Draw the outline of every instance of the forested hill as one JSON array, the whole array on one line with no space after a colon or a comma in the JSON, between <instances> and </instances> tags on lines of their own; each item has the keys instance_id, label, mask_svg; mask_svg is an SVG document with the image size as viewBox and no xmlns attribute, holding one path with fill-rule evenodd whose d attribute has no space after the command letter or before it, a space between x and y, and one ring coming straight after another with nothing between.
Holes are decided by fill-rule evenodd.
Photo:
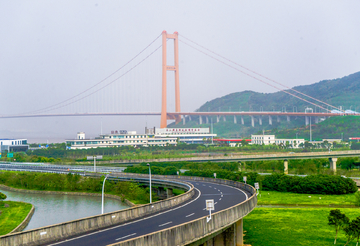
<instances>
[{"instance_id":1,"label":"forested hill","mask_svg":"<svg viewBox=\"0 0 360 246\"><path fill-rule=\"evenodd\" d=\"M267 93L261 93L250 91L243 91L230 94L207 102L196 111L202 112L215 111L268 111L283 111L286 109L287 112L298 111L304 111L305 107L310 106L315 107L307 103L283 92ZM299 86L294 87L294 89L332 105L337 106L341 106L345 109L350 109L355 110L355 106L359 112L360 110L360 72L358 72L345 77L337 79L320 81L320 82L309 85ZM298 93L288 90L290 93L299 95ZM318 113L319 108L315 109ZM312 99L306 99L310 101Z\"/></svg>"}]
</instances>

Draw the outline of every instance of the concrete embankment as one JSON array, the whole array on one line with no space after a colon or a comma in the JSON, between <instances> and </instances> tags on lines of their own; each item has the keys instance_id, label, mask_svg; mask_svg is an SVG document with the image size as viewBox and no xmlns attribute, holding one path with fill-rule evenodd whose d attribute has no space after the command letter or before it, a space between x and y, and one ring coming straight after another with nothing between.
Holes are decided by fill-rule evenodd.
<instances>
[{"instance_id":1,"label":"concrete embankment","mask_svg":"<svg viewBox=\"0 0 360 246\"><path fill-rule=\"evenodd\" d=\"M30 221L35 211L35 208L33 204L32 207L26 218L13 230L10 233L20 232L21 231L25 228L26 228L26 227Z\"/></svg>"}]
</instances>

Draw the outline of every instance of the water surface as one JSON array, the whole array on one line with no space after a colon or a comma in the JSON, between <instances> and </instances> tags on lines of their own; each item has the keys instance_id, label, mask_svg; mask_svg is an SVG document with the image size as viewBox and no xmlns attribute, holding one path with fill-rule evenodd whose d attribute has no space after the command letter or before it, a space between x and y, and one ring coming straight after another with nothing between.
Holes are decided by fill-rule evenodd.
<instances>
[{"instance_id":1,"label":"water surface","mask_svg":"<svg viewBox=\"0 0 360 246\"><path fill-rule=\"evenodd\" d=\"M25 193L21 192L4 190L0 188L0 191L8 196L6 200L16 201L20 201L33 204L35 207L35 212L27 227L23 230L28 230L59 223L82 218L101 214L101 196L97 197L73 195L51 194ZM127 208L129 207L128 205L121 203L121 201L114 199L104 197L105 204L104 209L104 213L111 212Z\"/></svg>"}]
</instances>

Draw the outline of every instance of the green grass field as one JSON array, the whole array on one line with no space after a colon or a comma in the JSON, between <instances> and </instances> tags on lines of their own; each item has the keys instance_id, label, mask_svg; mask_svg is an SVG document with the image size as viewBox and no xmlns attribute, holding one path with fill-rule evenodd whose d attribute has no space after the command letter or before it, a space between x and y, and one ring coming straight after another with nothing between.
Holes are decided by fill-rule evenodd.
<instances>
[{"instance_id":1,"label":"green grass field","mask_svg":"<svg viewBox=\"0 0 360 246\"><path fill-rule=\"evenodd\" d=\"M331 195L309 194L303 194L282 192L272 191L262 191L260 196L258 196L258 205L273 205L277 204L292 205L302 205L325 206L333 205L337 206L348 206L355 205L355 194L335 195Z\"/></svg>"},{"instance_id":2,"label":"green grass field","mask_svg":"<svg viewBox=\"0 0 360 246\"><path fill-rule=\"evenodd\" d=\"M257 208L244 218L245 243L254 246L268 246L272 245L281 246L304 245L308 246L313 245L319 246L326 245L334 245L335 229L327 224L327 217L332 208ZM360 215L360 210L357 208L340 208L341 212L345 213L350 219L353 219ZM346 239L343 232L339 232L338 240L336 245L345 245ZM356 245L353 241L351 245Z\"/></svg>"},{"instance_id":3,"label":"green grass field","mask_svg":"<svg viewBox=\"0 0 360 246\"><path fill-rule=\"evenodd\" d=\"M2 201L4 202L0 202L0 211L2 211L0 215L0 235L4 235L10 232L18 226L26 217L30 211L32 207L32 205L28 203L19 202L7 201ZM9 207L5 208L3 204L9 204Z\"/></svg>"}]
</instances>

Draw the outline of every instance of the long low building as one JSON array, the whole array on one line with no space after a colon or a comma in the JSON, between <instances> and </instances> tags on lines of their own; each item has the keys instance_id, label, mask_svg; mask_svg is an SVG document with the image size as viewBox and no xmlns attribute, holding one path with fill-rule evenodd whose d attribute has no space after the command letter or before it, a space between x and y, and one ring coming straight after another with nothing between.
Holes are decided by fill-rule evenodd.
<instances>
[{"instance_id":1,"label":"long low building","mask_svg":"<svg viewBox=\"0 0 360 246\"><path fill-rule=\"evenodd\" d=\"M27 139L0 139L1 152L0 153L5 151L10 152L24 152L28 150L29 146L27 143Z\"/></svg>"},{"instance_id":2,"label":"long low building","mask_svg":"<svg viewBox=\"0 0 360 246\"><path fill-rule=\"evenodd\" d=\"M114 131L110 134L104 134L94 139L86 139L84 132L79 132L76 139L70 140L66 140L66 144L68 145L70 149L86 149L104 147L112 147L131 146L135 147L142 146L148 147L149 146L156 146L177 145L177 138L167 138L157 137L145 134L138 134L134 131Z\"/></svg>"},{"instance_id":3,"label":"long low building","mask_svg":"<svg viewBox=\"0 0 360 246\"><path fill-rule=\"evenodd\" d=\"M251 135L251 144L265 145L269 145L271 144L287 146L287 145L293 148L299 148L299 145L306 143L304 139L277 139L276 140L275 135Z\"/></svg>"},{"instance_id":4,"label":"long low building","mask_svg":"<svg viewBox=\"0 0 360 246\"><path fill-rule=\"evenodd\" d=\"M170 138L174 137L178 139L179 142L191 144L202 144L207 142L217 136L217 134L210 133L210 128L154 128L152 132L156 138L166 138L170 137ZM145 130L149 132L149 128Z\"/></svg>"}]
</instances>

